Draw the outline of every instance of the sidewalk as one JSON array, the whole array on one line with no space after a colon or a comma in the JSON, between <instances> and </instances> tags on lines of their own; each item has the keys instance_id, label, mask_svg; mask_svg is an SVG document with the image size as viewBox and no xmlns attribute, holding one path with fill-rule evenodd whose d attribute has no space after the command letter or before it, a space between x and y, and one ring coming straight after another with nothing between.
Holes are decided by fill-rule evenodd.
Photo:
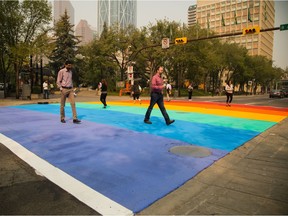
<instances>
[{"instance_id":1,"label":"sidewalk","mask_svg":"<svg viewBox=\"0 0 288 216\"><path fill-rule=\"evenodd\" d=\"M218 161L191 180L187 182L181 187L155 203L140 213L140 215L214 215L220 214L223 215L227 214L232 215L288 215L288 119L286 119L248 142Z\"/></svg>"},{"instance_id":2,"label":"sidewalk","mask_svg":"<svg viewBox=\"0 0 288 216\"><path fill-rule=\"evenodd\" d=\"M286 119L243 145L218 161L208 168L203 171L180 187L142 211L137 215L212 215L216 214L227 215L288 215L288 117ZM24 162L18 158L0 143L0 215L9 214L48 215L48 214L67 215L82 215L99 214L92 209L86 206L66 192L43 177L38 175L35 171ZM7 105L14 105L47 101L43 99L19 100L10 98L0 100L0 106ZM77 98L77 102L86 101L99 101L99 97L92 92ZM120 99L127 100L132 99L128 96L109 96L109 100ZM48 99L49 103L60 103L59 95L55 95L55 98Z\"/></svg>"},{"instance_id":3,"label":"sidewalk","mask_svg":"<svg viewBox=\"0 0 288 216\"><path fill-rule=\"evenodd\" d=\"M17 99L14 97L9 97L4 99L0 99L0 106L5 106L22 105L26 104L47 103L60 103L60 94L59 92L55 92L55 94L50 94L50 99L46 99L38 98L38 95L32 95L31 101L30 99ZM99 102L100 97L95 90L81 90L75 100L77 104L77 102L83 102L92 101ZM115 95L109 95L108 93L107 100L107 101L122 100L133 100L133 98L128 95L121 95L123 96ZM219 98L223 98L223 102L226 98L225 94L220 96L195 96L193 97L193 101L198 99L201 98L205 98L209 99L213 98L215 99ZM187 97L171 97L171 100L187 100ZM150 96L141 96L142 101L143 100L150 100ZM256 95L242 95L243 98L244 97L253 97ZM69 103L69 100L65 101Z\"/></svg>"}]
</instances>

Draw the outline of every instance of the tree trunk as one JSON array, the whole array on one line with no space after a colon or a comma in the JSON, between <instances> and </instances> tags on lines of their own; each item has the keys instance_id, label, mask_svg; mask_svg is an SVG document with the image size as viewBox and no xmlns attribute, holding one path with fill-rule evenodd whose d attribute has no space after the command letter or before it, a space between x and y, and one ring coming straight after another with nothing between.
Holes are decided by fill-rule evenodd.
<instances>
[{"instance_id":1,"label":"tree trunk","mask_svg":"<svg viewBox=\"0 0 288 216\"><path fill-rule=\"evenodd\" d=\"M16 99L19 99L20 98L19 91L20 87L19 86L19 67L17 63L14 63L14 68L16 76L15 77L16 81L15 79L16 91Z\"/></svg>"}]
</instances>

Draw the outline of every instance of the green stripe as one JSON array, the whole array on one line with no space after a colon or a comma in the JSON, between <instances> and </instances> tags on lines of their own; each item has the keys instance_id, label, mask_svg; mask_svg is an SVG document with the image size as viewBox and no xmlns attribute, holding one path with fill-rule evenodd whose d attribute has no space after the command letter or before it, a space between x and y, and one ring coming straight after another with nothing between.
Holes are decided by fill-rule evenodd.
<instances>
[{"instance_id":1,"label":"green stripe","mask_svg":"<svg viewBox=\"0 0 288 216\"><path fill-rule=\"evenodd\" d=\"M210 114L205 114L193 112L178 111L168 110L168 113L171 119L173 119L210 125L227 127L230 128L260 132L262 132L276 124L275 122L256 120L241 118L222 116ZM142 105L136 106L119 106L115 105L109 106L109 103L107 110L115 111L120 112L125 112L139 115L143 115L143 119L147 109L147 105L141 106ZM77 107L89 109L102 109L103 105L101 104L93 104L77 103ZM159 117L163 117L161 112L156 105L152 111L151 115ZM97 113L94 114L97 115Z\"/></svg>"}]
</instances>

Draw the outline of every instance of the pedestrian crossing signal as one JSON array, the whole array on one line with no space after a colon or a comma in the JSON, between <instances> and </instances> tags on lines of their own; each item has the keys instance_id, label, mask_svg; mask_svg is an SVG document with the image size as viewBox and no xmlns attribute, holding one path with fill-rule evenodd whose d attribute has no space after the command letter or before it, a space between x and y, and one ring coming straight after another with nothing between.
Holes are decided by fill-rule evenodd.
<instances>
[{"instance_id":1,"label":"pedestrian crossing signal","mask_svg":"<svg viewBox=\"0 0 288 216\"><path fill-rule=\"evenodd\" d=\"M187 42L187 37L183 37L181 38L176 38L175 40L175 44L186 44Z\"/></svg>"},{"instance_id":2,"label":"pedestrian crossing signal","mask_svg":"<svg viewBox=\"0 0 288 216\"><path fill-rule=\"evenodd\" d=\"M242 33L244 34L242 35L251 34L256 34L260 33L260 27L258 26L254 26L249 28L244 28Z\"/></svg>"}]
</instances>

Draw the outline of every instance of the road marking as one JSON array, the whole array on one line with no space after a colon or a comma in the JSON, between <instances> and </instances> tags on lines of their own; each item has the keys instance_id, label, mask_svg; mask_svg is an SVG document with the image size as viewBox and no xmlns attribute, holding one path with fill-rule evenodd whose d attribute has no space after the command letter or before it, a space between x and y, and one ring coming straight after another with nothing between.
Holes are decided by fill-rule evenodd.
<instances>
[{"instance_id":1,"label":"road marking","mask_svg":"<svg viewBox=\"0 0 288 216\"><path fill-rule=\"evenodd\" d=\"M20 158L32 167L39 173L43 175L48 179L75 197L79 200L99 213L103 215L134 215L132 211L108 198L79 181L51 164L31 152L15 141L4 135L0 133L0 142L9 149Z\"/></svg>"}]
</instances>

